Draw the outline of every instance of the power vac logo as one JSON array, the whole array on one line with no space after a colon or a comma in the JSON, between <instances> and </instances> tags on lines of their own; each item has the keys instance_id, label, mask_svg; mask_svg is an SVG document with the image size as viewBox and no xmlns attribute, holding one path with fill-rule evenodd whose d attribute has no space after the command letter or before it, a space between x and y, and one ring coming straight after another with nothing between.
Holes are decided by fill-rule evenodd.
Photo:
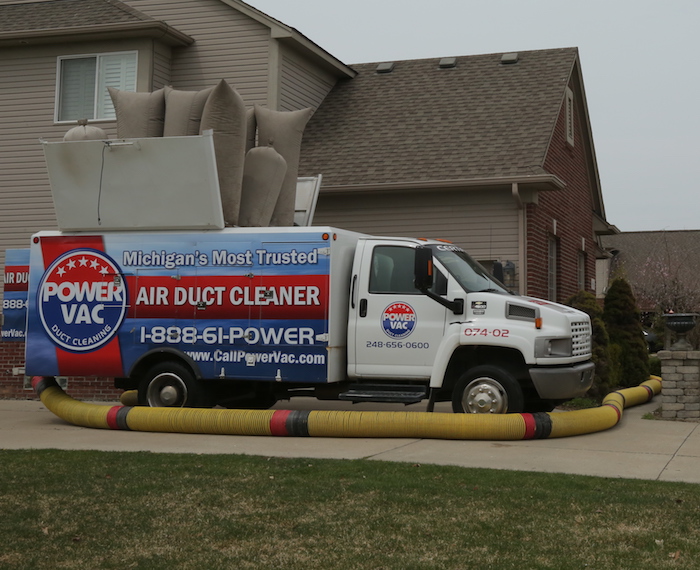
<instances>
[{"instance_id":1,"label":"power vac logo","mask_svg":"<svg viewBox=\"0 0 700 570\"><path fill-rule=\"evenodd\" d=\"M43 276L38 293L38 309L43 326L53 342L64 349L75 352L87 352L103 346L115 336L124 318L127 306L127 296L123 278L116 264L102 252L90 249L81 249L69 252L56 259Z\"/></svg>"},{"instance_id":2,"label":"power vac logo","mask_svg":"<svg viewBox=\"0 0 700 570\"><path fill-rule=\"evenodd\" d=\"M405 303L393 303L386 308L383 312L381 324L384 332L391 338L402 339L410 335L413 331L416 325L417 319L414 309L409 305Z\"/></svg>"}]
</instances>

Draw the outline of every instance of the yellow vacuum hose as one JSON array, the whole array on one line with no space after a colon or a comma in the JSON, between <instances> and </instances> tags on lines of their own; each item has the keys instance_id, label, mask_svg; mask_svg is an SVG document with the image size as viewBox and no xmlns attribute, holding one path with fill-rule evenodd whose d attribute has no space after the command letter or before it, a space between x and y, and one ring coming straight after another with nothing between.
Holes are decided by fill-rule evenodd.
<instances>
[{"instance_id":1,"label":"yellow vacuum hose","mask_svg":"<svg viewBox=\"0 0 700 570\"><path fill-rule=\"evenodd\" d=\"M653 376L637 387L623 389L609 394L598 408L556 413L466 414L415 412L249 410L153 407L126 405L112 406L80 402L67 395L51 377L33 377L32 384L46 407L57 416L74 425L94 428L157 432L245 435L385 438L399 437L406 438L480 440L513 440L567 437L607 430L619 422L625 408L648 402L661 391L661 378ZM133 394L125 393L125 403L133 403Z\"/></svg>"}]
</instances>

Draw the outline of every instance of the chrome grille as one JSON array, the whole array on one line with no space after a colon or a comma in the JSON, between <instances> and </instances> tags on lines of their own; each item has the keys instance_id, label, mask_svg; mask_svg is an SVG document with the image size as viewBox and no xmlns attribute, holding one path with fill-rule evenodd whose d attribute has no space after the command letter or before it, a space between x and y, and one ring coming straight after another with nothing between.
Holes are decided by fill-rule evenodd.
<instances>
[{"instance_id":1,"label":"chrome grille","mask_svg":"<svg viewBox=\"0 0 700 570\"><path fill-rule=\"evenodd\" d=\"M572 356L585 356L591 354L591 324L587 321L580 322L574 322L571 324L572 330Z\"/></svg>"}]
</instances>

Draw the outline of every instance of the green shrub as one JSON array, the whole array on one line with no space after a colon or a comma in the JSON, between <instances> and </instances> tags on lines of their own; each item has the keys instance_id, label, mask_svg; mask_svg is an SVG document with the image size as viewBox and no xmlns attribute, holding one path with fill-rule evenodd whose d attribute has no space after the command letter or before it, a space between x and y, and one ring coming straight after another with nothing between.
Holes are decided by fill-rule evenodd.
<instances>
[{"instance_id":1,"label":"green shrub","mask_svg":"<svg viewBox=\"0 0 700 570\"><path fill-rule=\"evenodd\" d=\"M611 344L609 347L610 364L609 368L610 378L610 383L613 390L621 386L622 381L624 374L622 363L622 347L618 344Z\"/></svg>"},{"instance_id":2,"label":"green shrub","mask_svg":"<svg viewBox=\"0 0 700 570\"><path fill-rule=\"evenodd\" d=\"M639 309L629 283L624 278L617 278L612 282L605 299L603 317L610 341L611 348L617 345L618 349L611 353L611 372L613 382L622 387L636 386L649 378L649 365L648 350L644 339Z\"/></svg>"}]
</instances>

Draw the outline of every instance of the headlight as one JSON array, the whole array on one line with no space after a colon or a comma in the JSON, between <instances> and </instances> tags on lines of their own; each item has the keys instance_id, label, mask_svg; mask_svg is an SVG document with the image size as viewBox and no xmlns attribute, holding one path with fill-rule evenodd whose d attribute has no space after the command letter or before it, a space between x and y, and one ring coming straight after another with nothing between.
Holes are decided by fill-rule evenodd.
<instances>
[{"instance_id":1,"label":"headlight","mask_svg":"<svg viewBox=\"0 0 700 570\"><path fill-rule=\"evenodd\" d=\"M559 339L537 339L535 345L535 358L551 358L572 357L572 342L571 338L561 338Z\"/></svg>"}]
</instances>

